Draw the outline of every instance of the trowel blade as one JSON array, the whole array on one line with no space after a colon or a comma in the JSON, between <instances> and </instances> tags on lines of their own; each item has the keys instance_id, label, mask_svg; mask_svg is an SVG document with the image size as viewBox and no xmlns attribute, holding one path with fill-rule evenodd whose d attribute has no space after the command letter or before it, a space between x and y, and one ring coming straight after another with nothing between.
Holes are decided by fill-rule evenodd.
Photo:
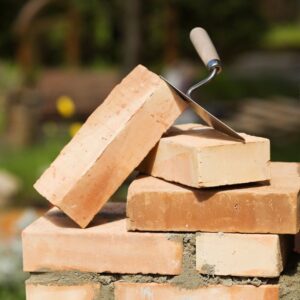
<instances>
[{"instance_id":1,"label":"trowel blade","mask_svg":"<svg viewBox=\"0 0 300 300\"><path fill-rule=\"evenodd\" d=\"M174 89L177 94L182 97L185 101L189 103L189 104L198 115L207 125L212 127L218 131L219 131L233 138L242 142L246 142L245 141L244 137L243 137L230 127L216 117L210 113L199 104L192 99L184 93L178 89L167 80L164 77L160 76L170 87Z\"/></svg>"}]
</instances>

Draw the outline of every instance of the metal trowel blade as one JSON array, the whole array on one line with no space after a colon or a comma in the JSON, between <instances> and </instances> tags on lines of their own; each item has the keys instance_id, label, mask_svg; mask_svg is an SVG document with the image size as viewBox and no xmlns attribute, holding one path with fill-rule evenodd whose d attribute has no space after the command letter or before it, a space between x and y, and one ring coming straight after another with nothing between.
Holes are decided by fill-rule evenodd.
<instances>
[{"instance_id":1,"label":"metal trowel blade","mask_svg":"<svg viewBox=\"0 0 300 300\"><path fill-rule=\"evenodd\" d=\"M203 121L209 126L210 126L216 130L221 132L233 138L242 142L246 142L245 141L244 137L239 134L234 130L216 117L210 113L199 104L192 99L184 93L178 89L167 80L164 77L160 76L170 87L174 89L176 93L184 99L192 108Z\"/></svg>"}]
</instances>

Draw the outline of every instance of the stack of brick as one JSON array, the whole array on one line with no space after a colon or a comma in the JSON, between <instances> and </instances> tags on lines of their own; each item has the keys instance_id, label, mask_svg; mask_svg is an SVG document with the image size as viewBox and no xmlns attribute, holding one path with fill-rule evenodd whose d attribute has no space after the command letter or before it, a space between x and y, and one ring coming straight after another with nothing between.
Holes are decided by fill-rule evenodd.
<instances>
[{"instance_id":1,"label":"stack of brick","mask_svg":"<svg viewBox=\"0 0 300 300\"><path fill-rule=\"evenodd\" d=\"M300 188L299 163L270 163L269 140L244 134L245 143L235 141L211 128L195 124L177 125L166 131L187 105L158 76L139 66L128 75L112 92L104 103L92 115L78 133L36 183L35 188L57 207L51 210L23 231L23 257L24 271L32 273L26 284L27 300L53 299L92 300L163 300L167 299L274 300L279 299L279 287L283 293L298 299L300 293L294 276L282 275L291 247L291 236L299 232L300 223L299 219L300 207L298 196ZM125 205L106 202L132 171L137 168L143 174L136 178L129 187L125 218Z\"/></svg>"}]
</instances>

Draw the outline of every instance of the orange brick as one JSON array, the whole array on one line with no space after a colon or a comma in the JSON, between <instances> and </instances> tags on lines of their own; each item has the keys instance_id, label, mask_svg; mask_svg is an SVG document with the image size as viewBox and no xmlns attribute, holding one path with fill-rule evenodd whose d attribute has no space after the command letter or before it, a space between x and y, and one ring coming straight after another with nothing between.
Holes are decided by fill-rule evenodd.
<instances>
[{"instance_id":1,"label":"orange brick","mask_svg":"<svg viewBox=\"0 0 300 300\"><path fill-rule=\"evenodd\" d=\"M26 300L95 300L97 296L100 292L100 285L91 283L87 284L62 286L54 285L39 285L27 283L26 286Z\"/></svg>"},{"instance_id":2,"label":"orange brick","mask_svg":"<svg viewBox=\"0 0 300 300\"><path fill-rule=\"evenodd\" d=\"M270 143L268 139L242 134L246 142L242 143L231 139L212 128L198 124L185 124L172 127L164 137L160 139L159 143L149 154L141 165L140 169L144 173L170 181L179 183L196 188L203 187L212 187L268 180L270 179L270 171L269 167L270 153Z\"/></svg>"},{"instance_id":3,"label":"orange brick","mask_svg":"<svg viewBox=\"0 0 300 300\"><path fill-rule=\"evenodd\" d=\"M159 140L163 133L167 130L186 107L186 103L178 97L160 77L142 66L138 66L117 86L113 90L101 106L96 109L74 137L34 185L37 191L53 204L61 209L82 227L86 227L101 208L128 176L140 163Z\"/></svg>"},{"instance_id":4,"label":"orange brick","mask_svg":"<svg viewBox=\"0 0 300 300\"><path fill-rule=\"evenodd\" d=\"M199 190L185 187L148 176L136 179L129 187L127 206L128 230L153 231L196 231L219 232L264 233L297 234L300 227L300 205L299 201L300 179L298 171L300 164L294 163L271 163L271 170L272 177L271 183L248 185L223 189L219 188L203 189Z\"/></svg>"},{"instance_id":5,"label":"orange brick","mask_svg":"<svg viewBox=\"0 0 300 300\"><path fill-rule=\"evenodd\" d=\"M248 285L235 285L227 287L228 286L215 285L204 287L200 287L196 289L184 289L167 284L149 283L115 283L115 300L147 300L151 299L160 300L181 300L185 299L192 300L247 300L279 300L279 290L278 285L263 285L259 287L256 287Z\"/></svg>"},{"instance_id":6,"label":"orange brick","mask_svg":"<svg viewBox=\"0 0 300 300\"><path fill-rule=\"evenodd\" d=\"M278 277L282 271L286 258L287 241L286 237L282 235L266 234L243 234L221 233L198 233L196 237L196 268L201 274L218 275L227 275L253 277ZM255 253L255 255L248 255L251 253Z\"/></svg>"},{"instance_id":7,"label":"orange brick","mask_svg":"<svg viewBox=\"0 0 300 300\"><path fill-rule=\"evenodd\" d=\"M182 266L183 244L180 240L172 240L168 239L168 234L160 233L135 233L126 231L126 221L125 219L104 224L100 217L95 218L92 225L85 229L78 228L70 219L55 208L51 210L43 217L39 219L24 230L22 235L23 241L23 261L24 271L32 272L53 271L61 271L76 270L86 272L96 272L100 273L104 272L115 273L142 273L146 274L150 273L167 274L180 274Z\"/></svg>"}]
</instances>

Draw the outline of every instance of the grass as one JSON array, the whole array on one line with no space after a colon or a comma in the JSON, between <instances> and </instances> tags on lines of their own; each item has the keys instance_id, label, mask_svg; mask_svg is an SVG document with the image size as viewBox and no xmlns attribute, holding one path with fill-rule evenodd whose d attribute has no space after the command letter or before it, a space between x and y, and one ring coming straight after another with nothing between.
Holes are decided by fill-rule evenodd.
<instances>
[{"instance_id":1,"label":"grass","mask_svg":"<svg viewBox=\"0 0 300 300\"><path fill-rule=\"evenodd\" d=\"M6 170L17 176L22 181L22 188L20 192L17 196L14 204L19 205L28 204L28 200L32 204L41 204L41 198L32 187L37 178L41 175L44 169L47 168L60 151L62 147L66 144L69 138L68 135L60 134L58 135L45 138L38 143L27 147L17 148L11 146L5 145L0 148L0 164L1 168Z\"/></svg>"},{"instance_id":2,"label":"grass","mask_svg":"<svg viewBox=\"0 0 300 300\"><path fill-rule=\"evenodd\" d=\"M298 23L294 23L296 24L282 24L277 26L273 26L269 32L268 32L263 40L263 46L264 46L270 49L283 49L292 48L299 49L300 47L300 37L299 30L300 24Z\"/></svg>"},{"instance_id":3,"label":"grass","mask_svg":"<svg viewBox=\"0 0 300 300\"><path fill-rule=\"evenodd\" d=\"M3 300L25 300L25 288L24 283L20 283L20 284L15 283L15 284L8 285L10 284L4 284L0 285L0 299Z\"/></svg>"}]
</instances>

